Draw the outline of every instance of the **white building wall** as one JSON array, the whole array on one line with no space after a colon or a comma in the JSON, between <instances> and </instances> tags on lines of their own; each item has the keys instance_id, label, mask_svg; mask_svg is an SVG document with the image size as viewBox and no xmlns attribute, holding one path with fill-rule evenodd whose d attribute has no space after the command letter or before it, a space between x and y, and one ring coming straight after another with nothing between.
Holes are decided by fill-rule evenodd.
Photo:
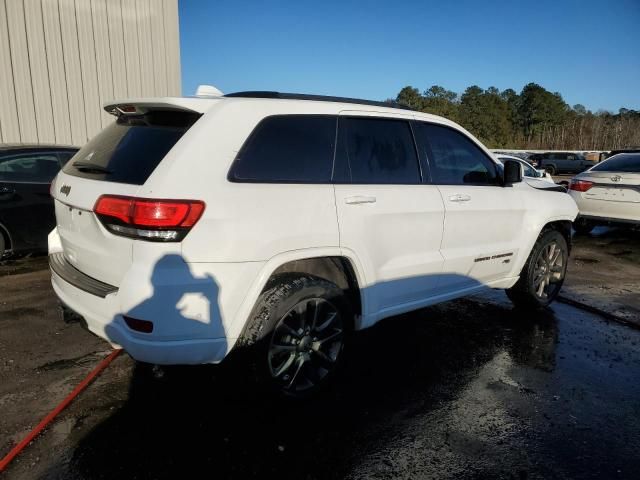
<instances>
[{"instance_id":1,"label":"white building wall","mask_svg":"<svg viewBox=\"0 0 640 480\"><path fill-rule=\"evenodd\" d=\"M114 119L102 110L102 105L109 100L145 96L177 96L181 93L178 18L178 0L0 0L0 143L51 143L81 145Z\"/></svg>"}]
</instances>

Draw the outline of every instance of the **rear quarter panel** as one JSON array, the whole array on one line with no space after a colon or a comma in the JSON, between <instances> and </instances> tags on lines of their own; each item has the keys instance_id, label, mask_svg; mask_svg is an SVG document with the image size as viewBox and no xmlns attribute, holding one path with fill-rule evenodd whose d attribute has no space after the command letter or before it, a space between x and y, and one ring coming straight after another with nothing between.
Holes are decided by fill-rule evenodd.
<instances>
[{"instance_id":1,"label":"rear quarter panel","mask_svg":"<svg viewBox=\"0 0 640 480\"><path fill-rule=\"evenodd\" d=\"M206 206L203 216L182 243L182 254L187 262L232 262L265 261L282 252L321 247L337 247L339 242L333 185L234 183L227 180L229 168L247 137L265 116L278 114L313 113L336 114L336 106L315 105L311 108L298 102L249 102L235 101L215 105L191 128L158 167L138 193L139 196L203 200Z\"/></svg>"}]
</instances>

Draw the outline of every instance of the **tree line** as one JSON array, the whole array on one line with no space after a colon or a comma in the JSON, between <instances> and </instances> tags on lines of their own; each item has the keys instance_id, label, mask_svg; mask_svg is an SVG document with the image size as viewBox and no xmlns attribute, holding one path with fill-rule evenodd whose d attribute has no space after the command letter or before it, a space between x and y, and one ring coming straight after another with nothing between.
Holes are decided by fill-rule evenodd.
<instances>
[{"instance_id":1,"label":"tree line","mask_svg":"<svg viewBox=\"0 0 640 480\"><path fill-rule=\"evenodd\" d=\"M435 84L423 92L411 86L402 88L394 101L417 110L442 116L459 123L490 148L592 150L606 150L640 145L640 111L622 108L616 113L605 111L591 112L580 104L569 106L558 92L551 92L536 83L529 83L518 93L512 89L500 90L494 87L483 89L475 85L469 87L460 95Z\"/></svg>"}]
</instances>

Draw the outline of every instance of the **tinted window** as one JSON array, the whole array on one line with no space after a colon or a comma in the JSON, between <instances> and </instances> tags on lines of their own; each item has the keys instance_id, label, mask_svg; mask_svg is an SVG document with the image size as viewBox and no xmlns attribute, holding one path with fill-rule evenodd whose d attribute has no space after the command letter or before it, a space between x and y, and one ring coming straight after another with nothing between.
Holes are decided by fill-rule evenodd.
<instances>
[{"instance_id":1,"label":"tinted window","mask_svg":"<svg viewBox=\"0 0 640 480\"><path fill-rule=\"evenodd\" d=\"M336 127L336 117L316 115L285 115L268 117L258 125L238 154L229 174L229 179L234 181L307 183L330 183L333 158Z\"/></svg>"},{"instance_id":2,"label":"tinted window","mask_svg":"<svg viewBox=\"0 0 640 480\"><path fill-rule=\"evenodd\" d=\"M338 149L336 155L336 172L335 181L359 184L417 184L421 182L417 156L409 123L406 121L359 117L361 118L340 118Z\"/></svg>"},{"instance_id":3,"label":"tinted window","mask_svg":"<svg viewBox=\"0 0 640 480\"><path fill-rule=\"evenodd\" d=\"M426 123L417 123L415 129L416 137L419 147L425 150L429 163L433 183L442 184L462 184L497 185L498 181L496 165L478 146L464 135L450 128Z\"/></svg>"},{"instance_id":4,"label":"tinted window","mask_svg":"<svg viewBox=\"0 0 640 480\"><path fill-rule=\"evenodd\" d=\"M24 154L8 156L0 158L0 181L13 182L21 182L50 183L58 172L60 168L57 157L54 153L46 154Z\"/></svg>"},{"instance_id":5,"label":"tinted window","mask_svg":"<svg viewBox=\"0 0 640 480\"><path fill-rule=\"evenodd\" d=\"M63 169L65 173L76 176L112 182L142 185L165 156L194 122L199 118L199 114L173 111L154 111L144 115L128 116L122 115L112 124L87 143Z\"/></svg>"},{"instance_id":6,"label":"tinted window","mask_svg":"<svg viewBox=\"0 0 640 480\"><path fill-rule=\"evenodd\" d=\"M67 163L70 158L74 156L76 152L74 151L61 151L57 153L60 160L62 166L63 166Z\"/></svg>"},{"instance_id":7,"label":"tinted window","mask_svg":"<svg viewBox=\"0 0 640 480\"><path fill-rule=\"evenodd\" d=\"M640 154L618 154L611 157L602 163L599 164L592 168L591 171L616 172L625 172L640 173Z\"/></svg>"}]
</instances>

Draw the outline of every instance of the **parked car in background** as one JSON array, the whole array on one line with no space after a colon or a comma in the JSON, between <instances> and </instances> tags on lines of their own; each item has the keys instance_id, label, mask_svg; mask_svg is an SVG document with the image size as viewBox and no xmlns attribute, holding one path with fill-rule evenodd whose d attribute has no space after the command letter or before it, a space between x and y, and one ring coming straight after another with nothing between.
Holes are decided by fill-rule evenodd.
<instances>
[{"instance_id":1,"label":"parked car in background","mask_svg":"<svg viewBox=\"0 0 640 480\"><path fill-rule=\"evenodd\" d=\"M594 162L585 159L583 155L569 152L547 152L540 155L537 159L537 163L536 167L539 169L543 169L551 175L567 173L579 173L593 166Z\"/></svg>"},{"instance_id":2,"label":"parked car in background","mask_svg":"<svg viewBox=\"0 0 640 480\"><path fill-rule=\"evenodd\" d=\"M627 148L616 149L609 152L605 154L602 160L606 159L618 154L623 153L640 153L640 147L625 147Z\"/></svg>"},{"instance_id":3,"label":"parked car in background","mask_svg":"<svg viewBox=\"0 0 640 480\"><path fill-rule=\"evenodd\" d=\"M590 152L585 152L584 155L585 159L594 163L598 163L602 161L608 157L607 152L599 151L594 151Z\"/></svg>"},{"instance_id":4,"label":"parked car in background","mask_svg":"<svg viewBox=\"0 0 640 480\"><path fill-rule=\"evenodd\" d=\"M50 145L0 145L0 259L4 254L32 251L46 251L48 234L55 226L55 219L53 201L49 194L51 182L64 164L77 152L78 148Z\"/></svg>"},{"instance_id":5,"label":"parked car in background","mask_svg":"<svg viewBox=\"0 0 640 480\"><path fill-rule=\"evenodd\" d=\"M488 149L458 125L441 117L367 101L272 92L245 92L211 98L168 98L126 101L104 107L118 119L84 146L56 178L51 194L55 197L57 227L49 237L53 288L63 304L83 316L90 331L124 348L136 360L158 364L219 363L234 348L253 365L249 370L286 395L305 396L323 385L336 371L351 333L398 314L488 289L505 289L514 303L529 309L546 307L559 294L568 264L571 225L578 212L575 202L557 187L522 181L522 167L508 159L502 169Z\"/></svg>"},{"instance_id":6,"label":"parked car in background","mask_svg":"<svg viewBox=\"0 0 640 480\"><path fill-rule=\"evenodd\" d=\"M531 164L526 161L514 156L507 155L501 154L495 154L496 158L503 164L508 160L512 160L517 162L521 164L523 169L523 173L524 177L538 179L550 182L551 183L556 183L552 177L549 173L544 170L538 170L534 168Z\"/></svg>"},{"instance_id":7,"label":"parked car in background","mask_svg":"<svg viewBox=\"0 0 640 480\"><path fill-rule=\"evenodd\" d=\"M527 156L526 159L530 164L536 168L538 168L538 165L542 157L542 154L538 153L534 153Z\"/></svg>"},{"instance_id":8,"label":"parked car in background","mask_svg":"<svg viewBox=\"0 0 640 480\"><path fill-rule=\"evenodd\" d=\"M569 192L579 207L579 217L574 223L574 228L577 233L587 234L596 226L604 224L620 224L630 226L640 226L640 152L637 153L623 153L615 155L573 178L569 186Z\"/></svg>"}]
</instances>

